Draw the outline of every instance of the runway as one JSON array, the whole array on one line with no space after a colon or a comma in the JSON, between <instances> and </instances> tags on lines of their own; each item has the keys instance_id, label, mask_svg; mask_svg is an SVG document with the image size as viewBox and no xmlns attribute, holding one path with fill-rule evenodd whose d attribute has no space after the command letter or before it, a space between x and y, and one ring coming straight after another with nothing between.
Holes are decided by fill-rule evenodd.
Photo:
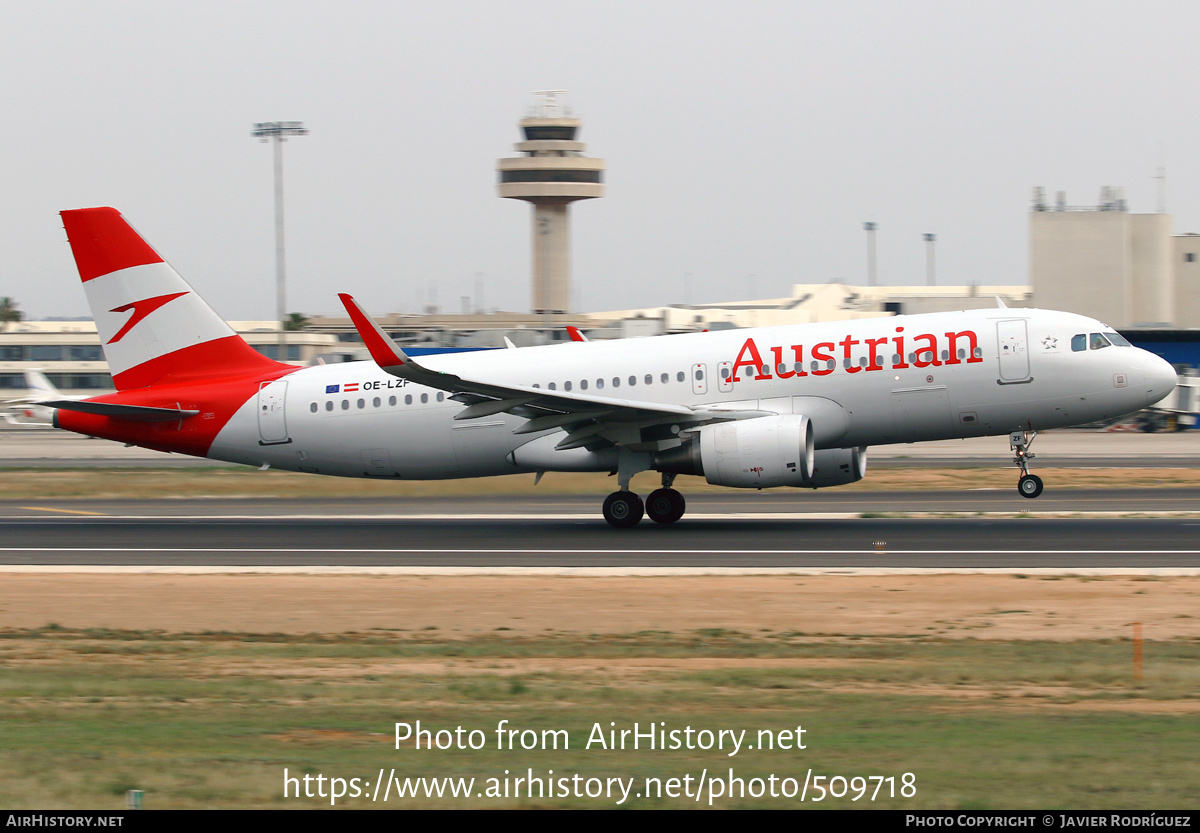
<instances>
[{"instance_id":1,"label":"runway","mask_svg":"<svg viewBox=\"0 0 1200 833\"><path fill-rule=\"evenodd\" d=\"M1200 570L1200 488L1121 489L1119 473L1097 472L1095 489L1048 488L1039 500L1024 500L1014 490L908 491L786 490L687 494L688 512L681 523L664 528L647 520L632 530L613 530L600 518L601 495L568 495L323 499L0 500L0 567L88 565L99 567L227 569L371 568L588 570L597 568L695 570L863 569L966 570ZM1119 435L1060 430L1039 437L1039 464L1065 466L1192 466L1200 459L1200 432ZM58 433L13 431L0 435L0 465L107 466L213 465L207 462ZM1005 437L872 448L871 465L1010 465Z\"/></svg>"},{"instance_id":2,"label":"runway","mask_svg":"<svg viewBox=\"0 0 1200 833\"><path fill-rule=\"evenodd\" d=\"M1031 500L1020 497L1014 488L949 491L906 490L900 491L794 490L730 491L685 494L688 509L684 521L752 519L762 515L779 521L885 514L973 515L977 513L1029 514L1035 517L1081 513L1149 514L1200 513L1200 487L1065 489L1049 484L1040 498ZM549 493L538 495L487 495L456 497L257 498L253 497L144 500L38 499L0 501L0 520L16 517L81 516L216 519L288 518L309 519L317 517L398 520L404 519L547 520L601 522L600 506L604 495L565 495Z\"/></svg>"},{"instance_id":3,"label":"runway","mask_svg":"<svg viewBox=\"0 0 1200 833\"><path fill-rule=\"evenodd\" d=\"M763 569L800 568L1033 569L1200 568L1200 517L1098 517L1096 507L1131 507L1163 504L1200 506L1198 490L1066 491L1050 516L1017 517L1011 512L1028 509L1029 501L988 492L959 494L935 493L862 493L810 501L764 494L731 505L727 495L697 495L691 499L689 515L673 527L646 522L631 530L613 530L600 518L594 500L576 497L551 500L470 498L405 501L405 513L372 514L360 501L167 501L4 503L0 506L0 565L91 565L229 567L425 567L632 568L636 567ZM999 512L1007 517L902 518L861 516L865 504L882 508L890 503L936 513L938 506L972 507L972 512ZM1052 517L1059 513L1087 513L1081 517Z\"/></svg>"}]
</instances>

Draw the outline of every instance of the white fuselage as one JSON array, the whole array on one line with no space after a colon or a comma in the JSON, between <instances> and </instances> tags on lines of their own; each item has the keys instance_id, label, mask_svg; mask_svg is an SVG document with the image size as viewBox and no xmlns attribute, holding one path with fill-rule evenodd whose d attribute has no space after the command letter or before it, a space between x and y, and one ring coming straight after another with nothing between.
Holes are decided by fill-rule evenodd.
<instances>
[{"instance_id":1,"label":"white fuselage","mask_svg":"<svg viewBox=\"0 0 1200 833\"><path fill-rule=\"evenodd\" d=\"M632 339L428 356L421 360L426 368L495 384L539 388L622 401L805 414L813 421L817 448L837 448L988 435L1069 426L1136 411L1165 396L1175 377L1163 360L1135 347L1073 350L1073 337L1112 331L1093 319L1062 312L1002 308L994 309ZM527 420L503 413L469 420L454 420L465 407L441 391L396 379L369 361L304 368L266 385L239 409L212 444L209 458L340 476L435 479L589 467L564 451L558 468L542 454L535 465L523 465L512 453L528 442L563 436L562 428L538 434L514 434ZM680 442L667 438L659 448Z\"/></svg>"}]
</instances>

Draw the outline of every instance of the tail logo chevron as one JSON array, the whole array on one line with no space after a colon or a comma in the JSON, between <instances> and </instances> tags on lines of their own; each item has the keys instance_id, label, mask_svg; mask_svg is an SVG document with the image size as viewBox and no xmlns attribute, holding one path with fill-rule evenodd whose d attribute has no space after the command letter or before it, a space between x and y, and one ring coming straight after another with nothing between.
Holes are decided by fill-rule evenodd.
<instances>
[{"instance_id":1,"label":"tail logo chevron","mask_svg":"<svg viewBox=\"0 0 1200 833\"><path fill-rule=\"evenodd\" d=\"M119 341L139 322L155 311L171 301L188 294L188 291L166 294L137 301L114 308L109 312L120 313L132 310L133 314L122 327L106 344L113 344Z\"/></svg>"}]
</instances>

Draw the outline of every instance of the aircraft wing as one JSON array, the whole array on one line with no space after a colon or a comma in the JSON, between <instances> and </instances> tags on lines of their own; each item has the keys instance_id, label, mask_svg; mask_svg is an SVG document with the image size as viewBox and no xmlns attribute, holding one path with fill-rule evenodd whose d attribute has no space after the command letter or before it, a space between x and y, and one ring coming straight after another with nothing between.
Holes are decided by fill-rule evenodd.
<instances>
[{"instance_id":1,"label":"aircraft wing","mask_svg":"<svg viewBox=\"0 0 1200 833\"><path fill-rule=\"evenodd\" d=\"M678 432L712 423L766 416L767 412L752 410L725 410L709 407L699 408L608 397L515 385L502 385L429 369L412 359L369 317L352 296L342 292L339 296L375 362L387 373L414 383L448 392L454 400L467 405L454 419L465 421L506 412L528 420L515 433L532 433L563 427L568 434L556 447L561 450L580 447L595 448L611 445L632 446L672 437L653 430L660 426L678 426Z\"/></svg>"}]
</instances>

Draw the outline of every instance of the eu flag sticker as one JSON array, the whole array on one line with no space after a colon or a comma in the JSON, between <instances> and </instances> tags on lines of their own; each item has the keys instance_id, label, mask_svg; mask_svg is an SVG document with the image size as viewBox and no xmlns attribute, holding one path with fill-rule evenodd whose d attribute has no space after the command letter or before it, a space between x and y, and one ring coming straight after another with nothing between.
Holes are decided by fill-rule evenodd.
<instances>
[{"instance_id":1,"label":"eu flag sticker","mask_svg":"<svg viewBox=\"0 0 1200 833\"><path fill-rule=\"evenodd\" d=\"M339 384L335 384L331 385L327 385L325 391L326 394L334 394L339 392L340 386Z\"/></svg>"}]
</instances>

